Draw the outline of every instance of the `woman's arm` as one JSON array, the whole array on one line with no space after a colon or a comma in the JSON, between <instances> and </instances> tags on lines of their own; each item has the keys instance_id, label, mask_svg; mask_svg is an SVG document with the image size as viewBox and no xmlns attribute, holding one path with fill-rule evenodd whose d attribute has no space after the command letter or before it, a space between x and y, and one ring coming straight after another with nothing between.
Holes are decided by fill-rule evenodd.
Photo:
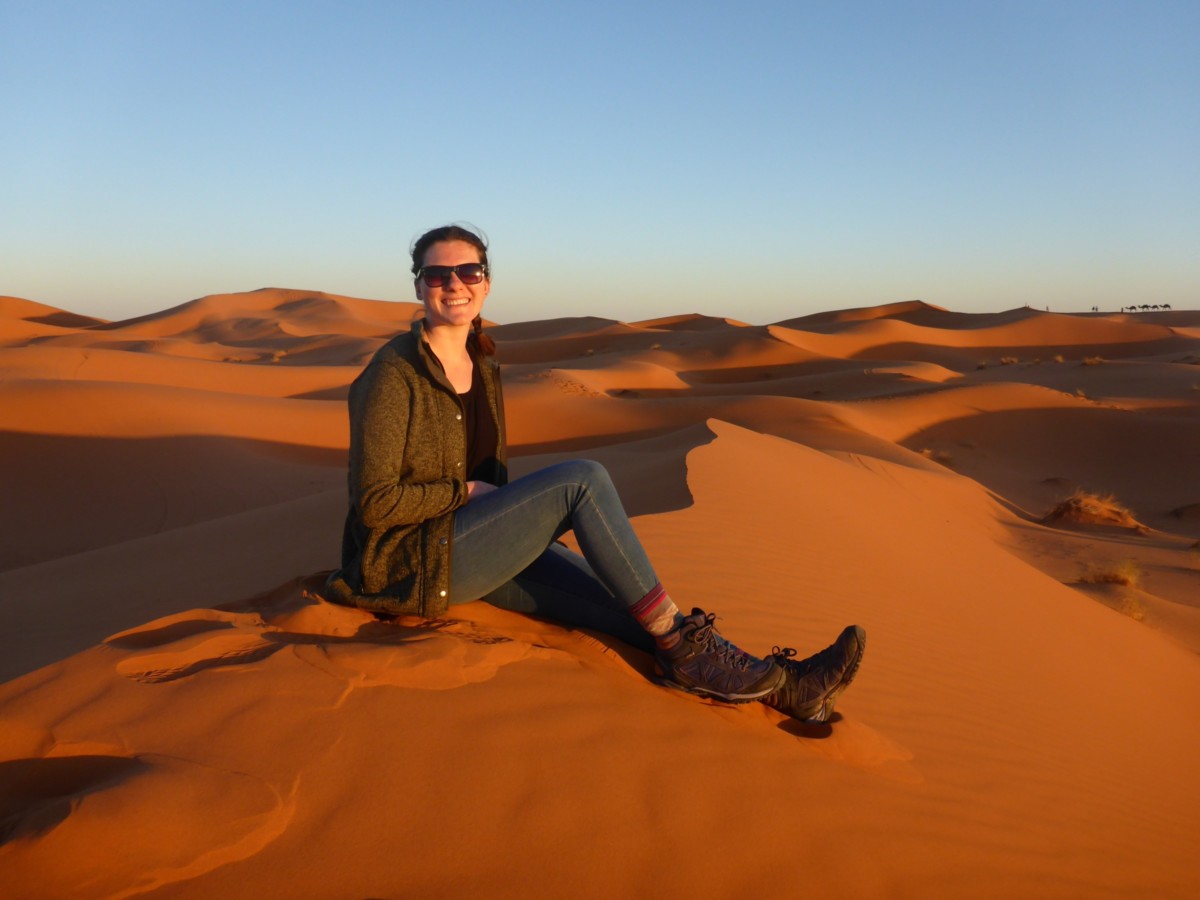
<instances>
[{"instance_id":1,"label":"woman's arm","mask_svg":"<svg viewBox=\"0 0 1200 900\"><path fill-rule=\"evenodd\" d=\"M433 430L443 427L438 421L414 421L413 389L402 373L385 364L366 374L360 395L351 416L351 485L361 521L370 530L419 523L451 511L467 502L468 488L465 480L445 473L442 469L441 436Z\"/></svg>"}]
</instances>

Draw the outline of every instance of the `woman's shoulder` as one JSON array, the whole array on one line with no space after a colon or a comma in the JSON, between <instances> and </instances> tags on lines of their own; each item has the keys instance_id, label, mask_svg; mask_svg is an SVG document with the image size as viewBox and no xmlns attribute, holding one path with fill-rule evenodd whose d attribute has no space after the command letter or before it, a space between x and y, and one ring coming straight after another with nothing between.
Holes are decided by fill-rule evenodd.
<instances>
[{"instance_id":1,"label":"woman's shoulder","mask_svg":"<svg viewBox=\"0 0 1200 900\"><path fill-rule=\"evenodd\" d=\"M372 358L370 365L374 365L378 363L402 363L415 364L419 359L419 345L411 330L398 334L377 350Z\"/></svg>"},{"instance_id":2,"label":"woman's shoulder","mask_svg":"<svg viewBox=\"0 0 1200 900\"><path fill-rule=\"evenodd\" d=\"M398 379L411 382L417 379L424 366L420 358L420 349L411 332L403 332L390 340L375 352L368 363L354 380L354 386L361 390L380 381L394 381Z\"/></svg>"}]
</instances>

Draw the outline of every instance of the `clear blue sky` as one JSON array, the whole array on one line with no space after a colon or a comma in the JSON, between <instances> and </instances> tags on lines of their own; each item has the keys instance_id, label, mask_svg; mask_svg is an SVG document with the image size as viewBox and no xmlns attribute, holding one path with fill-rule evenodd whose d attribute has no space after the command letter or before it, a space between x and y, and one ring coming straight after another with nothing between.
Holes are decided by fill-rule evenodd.
<instances>
[{"instance_id":1,"label":"clear blue sky","mask_svg":"<svg viewBox=\"0 0 1200 900\"><path fill-rule=\"evenodd\" d=\"M604 315L628 320L695 311L765 323L811 312L917 298L966 312L1030 305L1062 309L1115 308L1133 300L1200 307L1200 2L626 2L244 2L0 0L0 291L109 319L138 315L211 293L280 286L395 300L412 299L406 249L419 231L454 219L475 222L491 236L495 279L486 315L502 322L567 315Z\"/></svg>"}]
</instances>

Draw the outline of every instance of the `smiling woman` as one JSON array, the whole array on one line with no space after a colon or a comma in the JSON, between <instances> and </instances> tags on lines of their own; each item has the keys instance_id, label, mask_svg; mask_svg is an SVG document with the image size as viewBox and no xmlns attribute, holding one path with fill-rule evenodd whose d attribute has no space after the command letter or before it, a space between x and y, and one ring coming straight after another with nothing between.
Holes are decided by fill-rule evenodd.
<instances>
[{"instance_id":1,"label":"smiling woman","mask_svg":"<svg viewBox=\"0 0 1200 900\"><path fill-rule=\"evenodd\" d=\"M425 233L412 245L413 284L426 316L380 349L350 389L350 506L343 533L342 568L327 580L328 599L390 614L442 615L450 605L480 599L501 607L606 632L654 654L665 685L731 703L760 700L798 719L828 721L837 698L856 673L866 640L862 629L851 625L829 649L800 662L790 648L777 648L769 659L755 658L716 634L715 615L696 608L684 616L662 586L603 466L588 460L565 461L508 483L503 399L494 345L482 328L482 308L491 286L487 243L472 230L451 224ZM573 553L556 541L573 530L583 555Z\"/></svg>"}]
</instances>

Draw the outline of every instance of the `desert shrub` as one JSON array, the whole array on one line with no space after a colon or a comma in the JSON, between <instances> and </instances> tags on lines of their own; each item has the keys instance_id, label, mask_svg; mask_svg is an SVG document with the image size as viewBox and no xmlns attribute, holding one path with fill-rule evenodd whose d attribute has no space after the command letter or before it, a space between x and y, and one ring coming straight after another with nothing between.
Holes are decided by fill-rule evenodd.
<instances>
[{"instance_id":1,"label":"desert shrub","mask_svg":"<svg viewBox=\"0 0 1200 900\"><path fill-rule=\"evenodd\" d=\"M1091 357L1085 357L1082 361L1082 365L1087 366L1093 366L1102 364L1106 361L1100 356L1093 356Z\"/></svg>"},{"instance_id":2,"label":"desert shrub","mask_svg":"<svg viewBox=\"0 0 1200 900\"><path fill-rule=\"evenodd\" d=\"M1116 500L1112 494L1097 494L1077 489L1073 494L1056 504L1042 519L1043 524L1056 525L1060 524L1075 525L1105 525L1132 529L1141 532L1146 528L1137 521L1132 511Z\"/></svg>"},{"instance_id":3,"label":"desert shrub","mask_svg":"<svg viewBox=\"0 0 1200 900\"><path fill-rule=\"evenodd\" d=\"M1064 363L1064 358L1062 354L1056 354L1053 358L1054 363Z\"/></svg>"},{"instance_id":4,"label":"desert shrub","mask_svg":"<svg viewBox=\"0 0 1200 900\"><path fill-rule=\"evenodd\" d=\"M986 360L981 360L976 367L977 370L982 370L988 368L989 364Z\"/></svg>"},{"instance_id":5,"label":"desert shrub","mask_svg":"<svg viewBox=\"0 0 1200 900\"><path fill-rule=\"evenodd\" d=\"M1018 357L1010 356L1005 356L1000 358L1001 365L1011 365L1019 363L1020 361Z\"/></svg>"}]
</instances>

